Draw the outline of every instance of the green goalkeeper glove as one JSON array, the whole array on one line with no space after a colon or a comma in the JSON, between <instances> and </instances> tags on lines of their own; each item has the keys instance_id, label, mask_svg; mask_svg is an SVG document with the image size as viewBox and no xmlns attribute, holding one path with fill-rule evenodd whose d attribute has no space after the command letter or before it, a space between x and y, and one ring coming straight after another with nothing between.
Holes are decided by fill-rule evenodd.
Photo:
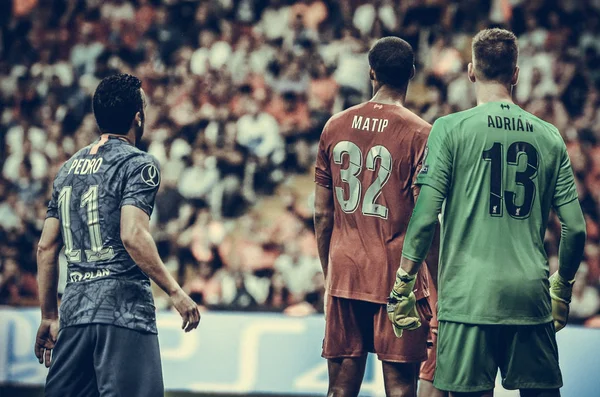
<instances>
[{"instance_id":1,"label":"green goalkeeper glove","mask_svg":"<svg viewBox=\"0 0 600 397\"><path fill-rule=\"evenodd\" d=\"M557 332L564 328L567 324L569 312L569 306L572 294L572 286L575 280L569 281L564 278L556 271L550 278L550 294L552 301L552 316L554 320L554 325Z\"/></svg>"},{"instance_id":2,"label":"green goalkeeper glove","mask_svg":"<svg viewBox=\"0 0 600 397\"><path fill-rule=\"evenodd\" d=\"M389 319L392 323L395 335L400 338L403 334L403 330L413 330L419 328L421 324L419 315L416 309L416 298L413 291L416 280L416 275L410 275L400 267L397 272L395 284L390 294L387 305L387 311Z\"/></svg>"}]
</instances>

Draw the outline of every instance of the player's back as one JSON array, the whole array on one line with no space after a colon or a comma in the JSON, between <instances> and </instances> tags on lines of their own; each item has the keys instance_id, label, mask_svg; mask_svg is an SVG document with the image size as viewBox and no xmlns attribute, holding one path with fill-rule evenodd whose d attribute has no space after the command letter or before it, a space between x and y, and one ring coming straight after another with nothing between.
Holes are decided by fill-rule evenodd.
<instances>
[{"instance_id":1,"label":"player's back","mask_svg":"<svg viewBox=\"0 0 600 397\"><path fill-rule=\"evenodd\" d=\"M107 323L144 331L156 332L154 308L149 279L134 262L125 249L120 236L121 209L123 205L135 205L150 215L160 180L157 164L152 157L136 148L124 139L112 136L107 139L98 141L82 149L62 166L54 182L52 201L49 206L49 215L55 212L60 221L68 267L67 283L61 304L61 326L95 323Z\"/></svg>"},{"instance_id":2,"label":"player's back","mask_svg":"<svg viewBox=\"0 0 600 397\"><path fill-rule=\"evenodd\" d=\"M413 191L413 181L422 158L429 131L431 126L402 106L367 102L349 109L333 117L325 127L321 139L315 179L318 184L332 187L335 207L334 226L330 248L329 288L332 295L346 298L385 303L389 289L393 286L396 271L399 264L405 232L414 206ZM426 296L426 286L418 285L417 298Z\"/></svg>"},{"instance_id":3,"label":"player's back","mask_svg":"<svg viewBox=\"0 0 600 397\"><path fill-rule=\"evenodd\" d=\"M450 180L437 186L447 186L445 205L442 214L442 244L440 248L439 313L440 320L485 324L536 324L552 321L548 288L548 265L543 243L550 208L577 198L576 193L559 185L559 174L561 167L570 166L563 141L556 128L512 104L493 102L442 118L435 123L430 142L436 137L435 161L450 162L446 168L437 166L428 169L430 162L427 158L418 181L434 186L451 175ZM451 169L451 173L446 173L442 169Z\"/></svg>"}]
</instances>

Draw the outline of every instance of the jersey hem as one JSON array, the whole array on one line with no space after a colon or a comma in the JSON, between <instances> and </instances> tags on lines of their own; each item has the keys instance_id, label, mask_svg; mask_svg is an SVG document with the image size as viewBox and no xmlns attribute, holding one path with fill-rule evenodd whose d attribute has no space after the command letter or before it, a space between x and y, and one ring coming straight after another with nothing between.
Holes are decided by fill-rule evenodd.
<instances>
[{"instance_id":1,"label":"jersey hem","mask_svg":"<svg viewBox=\"0 0 600 397\"><path fill-rule=\"evenodd\" d=\"M470 386L472 385L462 385L446 383L439 381L437 383L434 375L433 385L438 389L443 391L464 393L464 392L468 393L488 391L494 389L495 385L494 383L485 383L485 384Z\"/></svg>"},{"instance_id":2,"label":"jersey hem","mask_svg":"<svg viewBox=\"0 0 600 397\"><path fill-rule=\"evenodd\" d=\"M152 210L149 210L146 205L141 204L139 200L132 198L128 198L121 201L120 208L124 206L129 205L133 206L143 211L150 217L151 215Z\"/></svg>"},{"instance_id":3,"label":"jersey hem","mask_svg":"<svg viewBox=\"0 0 600 397\"><path fill-rule=\"evenodd\" d=\"M144 329L137 327L130 327L118 324L113 323L108 321L103 321L93 320L95 321L88 322L74 323L66 325L61 324L59 331L61 331L66 328L73 327L93 325L108 325L117 327L138 332L142 333L153 334L157 335L158 333L157 329Z\"/></svg>"},{"instance_id":4,"label":"jersey hem","mask_svg":"<svg viewBox=\"0 0 600 397\"><path fill-rule=\"evenodd\" d=\"M475 317L468 315L460 315L454 314L450 315L438 314L438 322L442 321L459 323L481 325L538 325L547 323L553 321L551 314L545 317L530 317L512 318L509 320L506 318L510 316L496 317Z\"/></svg>"},{"instance_id":5,"label":"jersey hem","mask_svg":"<svg viewBox=\"0 0 600 397\"><path fill-rule=\"evenodd\" d=\"M385 305L387 302L388 297L382 298L370 294L358 292L344 291L342 290L332 289L327 292L333 297L355 300L365 301L373 303ZM426 299L431 295L427 292L420 292L420 291L416 294L416 300Z\"/></svg>"}]
</instances>

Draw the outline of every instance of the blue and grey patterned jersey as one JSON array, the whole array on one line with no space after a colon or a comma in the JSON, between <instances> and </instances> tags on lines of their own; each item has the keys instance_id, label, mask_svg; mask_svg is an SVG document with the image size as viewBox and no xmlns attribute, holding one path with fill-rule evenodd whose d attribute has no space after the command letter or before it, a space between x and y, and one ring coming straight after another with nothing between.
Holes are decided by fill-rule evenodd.
<instances>
[{"instance_id":1,"label":"blue and grey patterned jersey","mask_svg":"<svg viewBox=\"0 0 600 397\"><path fill-rule=\"evenodd\" d=\"M47 217L59 218L68 264L67 284L60 307L60 327L96 323L111 324L141 331L156 333L155 309L149 279L136 264L125 249L120 236L121 206L132 205L151 215L160 181L159 165L152 156L138 149L123 139L112 136L107 140L96 142L82 149L62 166L54 182L52 197L48 207Z\"/></svg>"}]
</instances>

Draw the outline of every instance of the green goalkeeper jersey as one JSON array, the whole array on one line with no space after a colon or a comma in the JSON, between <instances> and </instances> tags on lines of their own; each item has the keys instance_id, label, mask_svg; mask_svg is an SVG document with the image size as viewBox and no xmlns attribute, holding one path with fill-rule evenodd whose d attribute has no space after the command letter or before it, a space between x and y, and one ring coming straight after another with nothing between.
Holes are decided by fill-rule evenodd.
<instances>
[{"instance_id":1,"label":"green goalkeeper jersey","mask_svg":"<svg viewBox=\"0 0 600 397\"><path fill-rule=\"evenodd\" d=\"M511 103L492 102L438 119L434 124L430 135L424 164L417 178L417 184L428 185L442 193L446 197L441 216L441 232L438 315L440 320L479 324L537 324L552 321L548 281L549 269L543 242L550 208L561 206L578 198L573 174L565 144L556 128Z\"/></svg>"}]
</instances>

